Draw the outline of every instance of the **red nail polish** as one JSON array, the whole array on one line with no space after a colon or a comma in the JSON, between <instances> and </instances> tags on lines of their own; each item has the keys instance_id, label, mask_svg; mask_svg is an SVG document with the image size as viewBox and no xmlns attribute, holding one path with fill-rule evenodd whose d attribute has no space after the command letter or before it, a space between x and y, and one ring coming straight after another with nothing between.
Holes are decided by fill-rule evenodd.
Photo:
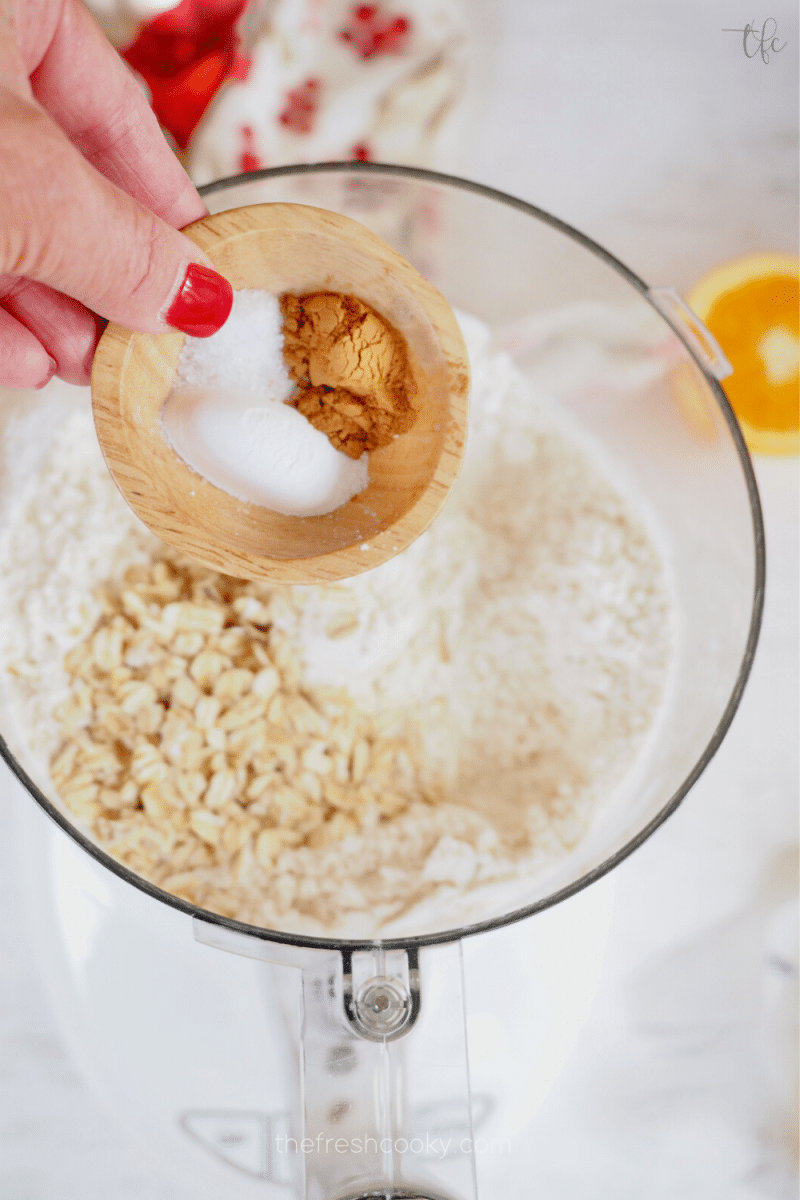
<instances>
[{"instance_id":1,"label":"red nail polish","mask_svg":"<svg viewBox=\"0 0 800 1200\"><path fill-rule=\"evenodd\" d=\"M208 337L217 332L229 317L233 301L233 290L230 283L216 272L198 263L190 263L183 281L163 319L170 325L194 337Z\"/></svg>"},{"instance_id":2,"label":"red nail polish","mask_svg":"<svg viewBox=\"0 0 800 1200\"><path fill-rule=\"evenodd\" d=\"M58 368L58 364L52 356L48 356L49 362L49 367L47 372L43 379L39 383L34 386L37 390L43 388L48 384L55 374Z\"/></svg>"}]
</instances>

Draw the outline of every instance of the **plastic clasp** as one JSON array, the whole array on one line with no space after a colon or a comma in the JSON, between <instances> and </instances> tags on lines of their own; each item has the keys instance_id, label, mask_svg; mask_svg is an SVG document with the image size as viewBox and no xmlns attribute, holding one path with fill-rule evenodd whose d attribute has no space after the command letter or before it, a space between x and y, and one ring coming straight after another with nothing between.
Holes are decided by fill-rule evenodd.
<instances>
[{"instance_id":1,"label":"plastic clasp","mask_svg":"<svg viewBox=\"0 0 800 1200\"><path fill-rule=\"evenodd\" d=\"M732 374L734 369L716 339L673 287L648 288L648 295L652 302L677 333L684 338L707 369L719 382Z\"/></svg>"}]
</instances>

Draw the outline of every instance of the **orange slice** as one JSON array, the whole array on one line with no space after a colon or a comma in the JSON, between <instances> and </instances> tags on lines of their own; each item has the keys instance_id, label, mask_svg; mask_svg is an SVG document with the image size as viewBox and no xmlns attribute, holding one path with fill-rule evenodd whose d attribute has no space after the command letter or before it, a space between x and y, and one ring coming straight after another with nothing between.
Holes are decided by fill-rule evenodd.
<instances>
[{"instance_id":1,"label":"orange slice","mask_svg":"<svg viewBox=\"0 0 800 1200\"><path fill-rule=\"evenodd\" d=\"M800 450L800 333L798 315L800 308L800 260L789 254L754 254L721 265L698 282L686 297L688 304L717 339L735 371L722 385L740 424L751 452L784 456Z\"/></svg>"}]
</instances>

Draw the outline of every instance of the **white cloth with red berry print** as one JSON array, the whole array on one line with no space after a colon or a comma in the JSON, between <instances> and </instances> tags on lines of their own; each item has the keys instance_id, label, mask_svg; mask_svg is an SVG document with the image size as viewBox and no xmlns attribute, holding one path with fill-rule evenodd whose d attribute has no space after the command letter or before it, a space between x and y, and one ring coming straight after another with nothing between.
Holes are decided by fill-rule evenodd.
<instances>
[{"instance_id":1,"label":"white cloth with red berry print","mask_svg":"<svg viewBox=\"0 0 800 1200\"><path fill-rule=\"evenodd\" d=\"M354 4L344 0L188 0L159 12L159 0L89 0L105 28L148 90L154 108L198 185L243 171L289 163L340 160L373 160L438 166L455 126L453 119L464 84L465 18L463 0L386 0L382 3Z\"/></svg>"}]
</instances>

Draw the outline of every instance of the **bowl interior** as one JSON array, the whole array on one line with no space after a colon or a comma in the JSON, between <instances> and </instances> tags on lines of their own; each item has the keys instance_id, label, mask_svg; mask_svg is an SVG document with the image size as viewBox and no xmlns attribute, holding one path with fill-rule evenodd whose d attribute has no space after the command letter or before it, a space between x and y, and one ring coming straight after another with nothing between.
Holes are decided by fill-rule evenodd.
<instances>
[{"instance_id":1,"label":"bowl interior","mask_svg":"<svg viewBox=\"0 0 800 1200\"><path fill-rule=\"evenodd\" d=\"M212 212L270 201L319 205L350 216L374 229L433 282L453 306L483 319L520 369L550 396L553 418L589 449L615 487L630 498L663 559L674 604L674 649L669 680L656 723L634 769L613 793L598 797L593 824L576 848L547 870L480 894L471 917L454 920L444 910L430 928L405 931L398 944L452 937L526 915L571 893L620 861L647 837L679 803L713 756L732 719L750 669L758 633L763 592L763 537L757 493L747 452L720 388L649 300L645 286L601 250L545 214L487 189L401 168L303 167L224 182L205 190ZM181 345L178 335L148 341L151 410L163 402ZM436 354L420 315L405 317L387 312L405 331L420 361L436 366ZM325 519L303 519L309 529L330 526L332 540L364 537L365 500L337 535ZM352 286L379 310L381 296L362 263L352 260ZM52 402L35 394L27 403L49 407L35 451L43 456L56 423ZM310 286L318 286L318 243L297 243ZM106 866L185 911L202 911L154 889L100 853ZM127 377L146 350L133 338L122 379L123 406L133 404ZM406 491L376 490L384 511L412 496L420 480L409 480ZM35 464L21 460L6 470L1 501L12 497L16 481ZM230 523L242 514L211 508L212 519ZM263 531L254 515L248 536L256 547ZM143 440L140 454L163 450ZM240 286L249 286L244 254ZM225 919L203 911L204 918L226 924ZM67 816L58 818L80 839ZM28 778L39 801L49 804ZM611 359L625 371L609 369Z\"/></svg>"}]
</instances>

